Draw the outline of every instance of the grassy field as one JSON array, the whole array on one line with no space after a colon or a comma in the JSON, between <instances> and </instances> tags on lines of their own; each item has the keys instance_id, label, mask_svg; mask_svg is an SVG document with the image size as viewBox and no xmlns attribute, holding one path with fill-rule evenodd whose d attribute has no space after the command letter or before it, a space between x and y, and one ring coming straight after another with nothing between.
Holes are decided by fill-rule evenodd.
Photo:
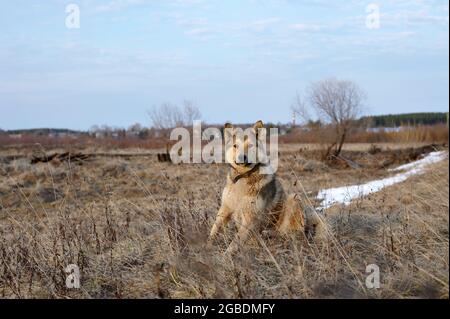
<instances>
[{"instance_id":1,"label":"grassy field","mask_svg":"<svg viewBox=\"0 0 450 319\"><path fill-rule=\"evenodd\" d=\"M449 192L448 158L430 167L425 173L344 206L335 206L324 212L324 218L329 226L330 237L320 244L308 243L300 233L284 238L266 238L256 234L235 258L223 254L234 233L231 226L212 248L205 247L207 235L217 212L228 168L224 165L175 165L157 162L154 152L91 149L83 152L103 155L91 158L82 164L59 162L30 164L31 150L7 149L0 152L0 297L9 298L310 298L352 298L357 297L380 298L449 298ZM352 169L343 161L332 165L319 161L315 146L291 144L282 147L278 174L287 190L299 194L307 205L315 206L315 196L320 189L360 183L391 175L387 169L416 159L418 155L408 148L422 145L384 144L377 148L370 144L350 144L342 154L360 166ZM70 264L77 264L81 271L81 289L67 289L65 267ZM369 290L365 284L368 264L377 264L380 269L381 288ZM143 156L109 156L105 153L138 154Z\"/></svg>"}]
</instances>

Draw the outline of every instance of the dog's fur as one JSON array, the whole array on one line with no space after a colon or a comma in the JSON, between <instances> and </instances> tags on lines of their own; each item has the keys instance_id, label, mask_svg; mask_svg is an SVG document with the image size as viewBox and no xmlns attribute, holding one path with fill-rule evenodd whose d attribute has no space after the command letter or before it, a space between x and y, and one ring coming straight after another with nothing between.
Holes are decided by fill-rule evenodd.
<instances>
[{"instance_id":1,"label":"dog's fur","mask_svg":"<svg viewBox=\"0 0 450 319\"><path fill-rule=\"evenodd\" d=\"M241 151L247 152L251 143L248 137L243 138L236 135L233 126L227 123L225 127L225 133L231 132L232 136L233 146L228 148L225 154L227 161L231 166L226 185L222 195L222 203L210 234L210 244L221 228L225 226L232 217L238 229L236 236L228 248L227 253L235 252L247 239L252 231L268 230L273 229L284 235L290 232L316 232L322 230L323 223L315 212L305 213L295 195L286 195L281 184L274 174L261 174L259 169L263 164L258 162L251 164L245 162L238 164L238 158L242 159ZM259 129L263 128L263 123L259 121L253 126L253 133L257 136Z\"/></svg>"}]
</instances>

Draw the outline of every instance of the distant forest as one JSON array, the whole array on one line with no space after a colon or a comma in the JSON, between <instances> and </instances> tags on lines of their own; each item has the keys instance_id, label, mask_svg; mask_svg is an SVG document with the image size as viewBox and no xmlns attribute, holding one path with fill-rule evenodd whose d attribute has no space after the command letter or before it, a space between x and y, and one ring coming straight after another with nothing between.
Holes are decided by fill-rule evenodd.
<instances>
[{"instance_id":1,"label":"distant forest","mask_svg":"<svg viewBox=\"0 0 450 319\"><path fill-rule=\"evenodd\" d=\"M373 116L365 116L358 120L359 123L363 125L367 125L370 127L393 127L417 125L428 125L443 124L447 123L447 119L448 113L442 112L428 112L426 113L416 113L394 114L383 115Z\"/></svg>"},{"instance_id":2,"label":"distant forest","mask_svg":"<svg viewBox=\"0 0 450 319\"><path fill-rule=\"evenodd\" d=\"M444 112L424 112L422 113L416 113L394 114L370 116L365 116L355 121L357 126L364 127L391 127L410 126L427 125L446 124L447 122L448 113ZM88 132L65 129L44 128L34 129L10 130L4 131L0 129L0 134L30 134L38 136L45 136L51 134L64 134L79 135L88 134ZM266 123L267 127L277 127L289 130L290 124L282 124ZM249 127L253 124L237 124L234 126L245 127ZM110 131L118 130L110 127ZM147 128L141 127L143 128L138 128L138 131ZM125 129L117 129L121 131Z\"/></svg>"},{"instance_id":3,"label":"distant forest","mask_svg":"<svg viewBox=\"0 0 450 319\"><path fill-rule=\"evenodd\" d=\"M64 133L67 134L81 134L84 132L66 129L45 128L39 128L37 129L27 129L11 130L5 131L9 134L32 134L39 135L58 134Z\"/></svg>"}]
</instances>

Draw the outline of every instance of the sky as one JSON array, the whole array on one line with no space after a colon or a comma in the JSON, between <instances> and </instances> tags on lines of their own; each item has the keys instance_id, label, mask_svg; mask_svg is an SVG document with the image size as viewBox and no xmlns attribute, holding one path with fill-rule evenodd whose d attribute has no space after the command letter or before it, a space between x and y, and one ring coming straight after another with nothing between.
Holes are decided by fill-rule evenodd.
<instances>
[{"instance_id":1,"label":"sky","mask_svg":"<svg viewBox=\"0 0 450 319\"><path fill-rule=\"evenodd\" d=\"M148 109L166 102L181 104L183 100L190 100L200 108L204 121L212 123L233 122L253 122L258 119L273 122L288 122L291 118L290 108L297 94L304 95L311 83L329 77L355 81L367 94L365 114L376 114L430 111L449 111L449 1L427 0L386 0L382 1L332 0L90 0L2 1L0 12L0 129L51 127L87 130L94 124L127 127L137 122L149 125ZM79 10L79 28L73 28L73 11L65 12L69 4L75 4ZM373 24L373 13L379 11L379 25Z\"/></svg>"}]
</instances>

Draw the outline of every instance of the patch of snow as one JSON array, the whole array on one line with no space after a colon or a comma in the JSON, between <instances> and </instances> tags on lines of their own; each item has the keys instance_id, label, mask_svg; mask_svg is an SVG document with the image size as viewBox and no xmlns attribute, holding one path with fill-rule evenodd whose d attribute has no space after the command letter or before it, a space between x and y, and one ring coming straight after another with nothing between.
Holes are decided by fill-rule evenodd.
<instances>
[{"instance_id":1,"label":"patch of snow","mask_svg":"<svg viewBox=\"0 0 450 319\"><path fill-rule=\"evenodd\" d=\"M432 152L420 160L400 166L394 169L390 169L389 171L405 171L390 177L373 181L364 184L325 189L321 190L318 194L317 198L322 201L318 209L326 209L336 204L342 204L346 205L350 204L353 199L362 197L381 190L385 187L393 185L404 181L413 175L419 174L423 172L425 167L429 165L440 161L447 157L447 152L442 151L438 152Z\"/></svg>"},{"instance_id":2,"label":"patch of snow","mask_svg":"<svg viewBox=\"0 0 450 319\"><path fill-rule=\"evenodd\" d=\"M416 168L423 169L424 166L438 162L444 159L446 155L446 152L442 151L440 152L432 152L428 154L423 158L414 162L402 165L393 169L389 169L389 171L395 171L410 170Z\"/></svg>"}]
</instances>

